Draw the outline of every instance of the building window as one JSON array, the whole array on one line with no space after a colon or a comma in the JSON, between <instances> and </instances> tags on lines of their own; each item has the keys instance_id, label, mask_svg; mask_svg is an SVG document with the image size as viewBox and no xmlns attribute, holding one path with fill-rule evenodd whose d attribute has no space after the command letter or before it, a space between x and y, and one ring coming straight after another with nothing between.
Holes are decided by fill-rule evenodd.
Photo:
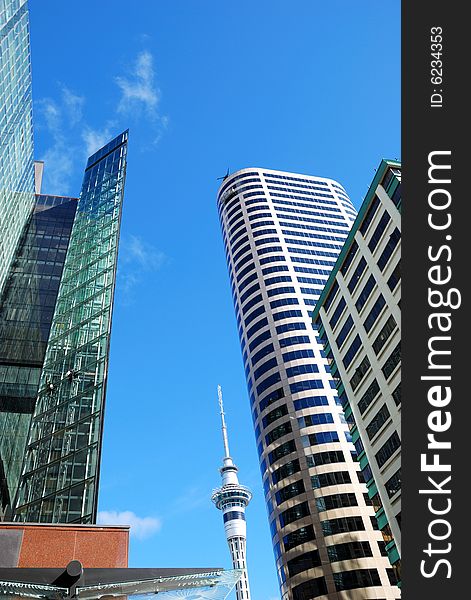
<instances>
[{"instance_id":1,"label":"building window","mask_svg":"<svg viewBox=\"0 0 471 600\"><path fill-rule=\"evenodd\" d=\"M367 435L370 440L374 438L374 437L388 420L390 417L390 413L385 403L383 405L366 428Z\"/></svg>"},{"instance_id":2,"label":"building window","mask_svg":"<svg viewBox=\"0 0 471 600\"><path fill-rule=\"evenodd\" d=\"M270 243L279 243L280 241L281 240L277 237L267 237L269 238L265 238L259 239L255 241L255 245L258 247L265 244Z\"/></svg>"},{"instance_id":3,"label":"building window","mask_svg":"<svg viewBox=\"0 0 471 600\"><path fill-rule=\"evenodd\" d=\"M328 556L331 563L346 560L352 560L365 557L372 557L373 555L370 544L366 541L355 541L353 542L343 543L330 546L327 547Z\"/></svg>"},{"instance_id":4,"label":"building window","mask_svg":"<svg viewBox=\"0 0 471 600\"><path fill-rule=\"evenodd\" d=\"M398 185L393 193L391 197L391 199L397 208L399 209L401 205L401 184L398 184Z\"/></svg>"},{"instance_id":5,"label":"building window","mask_svg":"<svg viewBox=\"0 0 471 600\"><path fill-rule=\"evenodd\" d=\"M346 304L345 298L341 297L333 314L329 322L330 327L334 330L336 323L337 323L345 308Z\"/></svg>"},{"instance_id":6,"label":"building window","mask_svg":"<svg viewBox=\"0 0 471 600\"><path fill-rule=\"evenodd\" d=\"M357 334L347 351L342 361L345 368L347 369L353 360L361 346L361 340L359 335Z\"/></svg>"},{"instance_id":7,"label":"building window","mask_svg":"<svg viewBox=\"0 0 471 600\"><path fill-rule=\"evenodd\" d=\"M338 282L334 281L330 291L327 296L324 302L324 308L326 312L328 311L331 304L339 288Z\"/></svg>"},{"instance_id":8,"label":"building window","mask_svg":"<svg viewBox=\"0 0 471 600\"><path fill-rule=\"evenodd\" d=\"M273 309L283 306L290 305L299 305L299 300L296 298L283 298L270 302L270 306L272 310Z\"/></svg>"},{"instance_id":9,"label":"building window","mask_svg":"<svg viewBox=\"0 0 471 600\"><path fill-rule=\"evenodd\" d=\"M342 345L353 326L353 319L351 315L349 315L345 323L342 327L335 341L336 345L340 348Z\"/></svg>"},{"instance_id":10,"label":"building window","mask_svg":"<svg viewBox=\"0 0 471 600\"><path fill-rule=\"evenodd\" d=\"M312 525L308 525L310 526L302 527L283 537L283 542L286 552L293 548L305 543L311 541L315 539L314 530Z\"/></svg>"},{"instance_id":11,"label":"building window","mask_svg":"<svg viewBox=\"0 0 471 600\"><path fill-rule=\"evenodd\" d=\"M328 464L332 464L341 462L345 462L345 458L342 451L338 450L339 451L329 451L317 453L310 455L306 456L308 467L315 467Z\"/></svg>"},{"instance_id":12,"label":"building window","mask_svg":"<svg viewBox=\"0 0 471 600\"><path fill-rule=\"evenodd\" d=\"M319 497L315 499L317 508L319 512L322 512L328 510L346 507L358 506L355 494L353 493L348 493L346 494L335 494L323 497Z\"/></svg>"},{"instance_id":13,"label":"building window","mask_svg":"<svg viewBox=\"0 0 471 600\"><path fill-rule=\"evenodd\" d=\"M387 380L400 362L401 358L401 344L399 343L392 352L386 361L382 369L384 375Z\"/></svg>"},{"instance_id":14,"label":"building window","mask_svg":"<svg viewBox=\"0 0 471 600\"><path fill-rule=\"evenodd\" d=\"M276 484L283 479L292 475L300 471L300 464L298 459L289 462L283 465L277 469L273 471L272 476L273 483Z\"/></svg>"},{"instance_id":15,"label":"building window","mask_svg":"<svg viewBox=\"0 0 471 600\"><path fill-rule=\"evenodd\" d=\"M275 295L278 295L286 293L295 293L295 288L291 286L283 286L285 287L274 288L267 291L268 298L269 297L271 297Z\"/></svg>"},{"instance_id":16,"label":"building window","mask_svg":"<svg viewBox=\"0 0 471 600\"><path fill-rule=\"evenodd\" d=\"M366 258L362 257L358 265L352 275L347 287L349 288L350 294L352 294L357 285L360 278L366 267Z\"/></svg>"},{"instance_id":17,"label":"building window","mask_svg":"<svg viewBox=\"0 0 471 600\"><path fill-rule=\"evenodd\" d=\"M292 394L313 389L322 389L324 385L322 380L314 379L312 380L308 380L297 382L290 384L290 390Z\"/></svg>"},{"instance_id":18,"label":"building window","mask_svg":"<svg viewBox=\"0 0 471 600\"><path fill-rule=\"evenodd\" d=\"M374 379L358 403L358 407L362 416L366 411L369 406L373 401L380 390L379 386L376 379Z\"/></svg>"},{"instance_id":19,"label":"building window","mask_svg":"<svg viewBox=\"0 0 471 600\"><path fill-rule=\"evenodd\" d=\"M321 413L319 414L313 414L298 418L298 422L301 427L308 427L316 425L333 423L334 422L332 414L328 413Z\"/></svg>"},{"instance_id":20,"label":"building window","mask_svg":"<svg viewBox=\"0 0 471 600\"><path fill-rule=\"evenodd\" d=\"M400 281L401 277L400 266L400 262L398 262L398 263L394 269L387 282L387 284L391 291L393 291L396 287Z\"/></svg>"},{"instance_id":21,"label":"building window","mask_svg":"<svg viewBox=\"0 0 471 600\"><path fill-rule=\"evenodd\" d=\"M400 439L398 434L395 430L390 437L375 455L376 460L379 468L381 468L389 459L399 449L401 445Z\"/></svg>"},{"instance_id":22,"label":"building window","mask_svg":"<svg viewBox=\"0 0 471 600\"><path fill-rule=\"evenodd\" d=\"M268 321L266 317L265 317L255 323L252 327L247 330L246 334L248 339L250 339L257 331L263 327L268 325Z\"/></svg>"},{"instance_id":23,"label":"building window","mask_svg":"<svg viewBox=\"0 0 471 600\"><path fill-rule=\"evenodd\" d=\"M248 298L254 293L260 289L260 287L258 283L256 283L256 284L247 290L244 294L240 295L240 303L243 304L247 298Z\"/></svg>"},{"instance_id":24,"label":"building window","mask_svg":"<svg viewBox=\"0 0 471 600\"><path fill-rule=\"evenodd\" d=\"M271 358L260 366L259 368L254 371L254 375L255 379L256 379L260 378L263 374L277 366L277 361L275 357Z\"/></svg>"},{"instance_id":25,"label":"building window","mask_svg":"<svg viewBox=\"0 0 471 600\"><path fill-rule=\"evenodd\" d=\"M303 374L314 373L319 373L319 367L315 364L302 364L300 365L296 365L292 367L287 368L286 371L288 377L291 377Z\"/></svg>"},{"instance_id":26,"label":"building window","mask_svg":"<svg viewBox=\"0 0 471 600\"><path fill-rule=\"evenodd\" d=\"M391 335L395 330L397 326L396 322L392 314L388 319L378 335L372 345L374 351L377 356L381 350L384 346Z\"/></svg>"},{"instance_id":27,"label":"building window","mask_svg":"<svg viewBox=\"0 0 471 600\"><path fill-rule=\"evenodd\" d=\"M357 569L359 570L344 571L333 574L335 584L337 591L350 590L364 587L381 586L381 581L377 569Z\"/></svg>"},{"instance_id":28,"label":"building window","mask_svg":"<svg viewBox=\"0 0 471 600\"><path fill-rule=\"evenodd\" d=\"M257 389L257 395L259 395L265 391L267 389L276 383L280 382L281 378L280 374L277 372L268 377L259 384L256 389Z\"/></svg>"},{"instance_id":29,"label":"building window","mask_svg":"<svg viewBox=\"0 0 471 600\"><path fill-rule=\"evenodd\" d=\"M263 342L266 341L271 338L271 335L269 330L267 330L255 338L249 344L249 349L252 351L257 347Z\"/></svg>"},{"instance_id":30,"label":"building window","mask_svg":"<svg viewBox=\"0 0 471 600\"><path fill-rule=\"evenodd\" d=\"M371 237L369 242L368 247L373 254L386 228L391 220L389 213L385 212L381 218Z\"/></svg>"},{"instance_id":31,"label":"building window","mask_svg":"<svg viewBox=\"0 0 471 600\"><path fill-rule=\"evenodd\" d=\"M325 536L330 535L341 533L351 532L356 531L364 531L365 527L362 518L359 516L353 516L351 517L343 517L335 519L326 520L321 522L323 532Z\"/></svg>"},{"instance_id":32,"label":"building window","mask_svg":"<svg viewBox=\"0 0 471 600\"><path fill-rule=\"evenodd\" d=\"M269 432L265 437L266 444L268 445L287 434L292 432L292 427L290 422L286 422L281 424Z\"/></svg>"},{"instance_id":33,"label":"building window","mask_svg":"<svg viewBox=\"0 0 471 600\"><path fill-rule=\"evenodd\" d=\"M320 566L321 562L318 551L315 550L310 552L302 554L287 562L288 571L291 578L292 577L297 574L316 567Z\"/></svg>"},{"instance_id":34,"label":"building window","mask_svg":"<svg viewBox=\"0 0 471 600\"><path fill-rule=\"evenodd\" d=\"M385 483L385 488L387 492L389 498L392 498L395 494L401 490L401 468Z\"/></svg>"},{"instance_id":35,"label":"building window","mask_svg":"<svg viewBox=\"0 0 471 600\"><path fill-rule=\"evenodd\" d=\"M379 200L378 196L375 196L361 224L359 229L363 236L364 236L380 204L380 200Z\"/></svg>"},{"instance_id":36,"label":"building window","mask_svg":"<svg viewBox=\"0 0 471 600\"><path fill-rule=\"evenodd\" d=\"M263 426L266 427L278 419L288 414L288 410L286 404L283 404L272 411L265 416L262 420Z\"/></svg>"},{"instance_id":37,"label":"building window","mask_svg":"<svg viewBox=\"0 0 471 600\"><path fill-rule=\"evenodd\" d=\"M398 228L395 228L388 241L383 251L378 260L378 266L382 272L394 251L400 240L400 232Z\"/></svg>"},{"instance_id":38,"label":"building window","mask_svg":"<svg viewBox=\"0 0 471 600\"><path fill-rule=\"evenodd\" d=\"M392 393L392 396L396 405L399 406L401 403L401 385L399 382L399 384Z\"/></svg>"},{"instance_id":39,"label":"building window","mask_svg":"<svg viewBox=\"0 0 471 600\"><path fill-rule=\"evenodd\" d=\"M307 358L314 358L314 354L313 350L309 349L300 349L302 350L297 350L282 354L284 362L288 362L293 360Z\"/></svg>"},{"instance_id":40,"label":"building window","mask_svg":"<svg viewBox=\"0 0 471 600\"><path fill-rule=\"evenodd\" d=\"M366 332L369 332L375 323L383 308L385 304L385 300L382 294L380 295L371 309L368 315L365 320L364 325Z\"/></svg>"},{"instance_id":41,"label":"building window","mask_svg":"<svg viewBox=\"0 0 471 600\"><path fill-rule=\"evenodd\" d=\"M355 256L358 250L358 245L357 243L354 239L353 241L345 259L342 264L340 268L340 272L341 272L344 277Z\"/></svg>"},{"instance_id":42,"label":"building window","mask_svg":"<svg viewBox=\"0 0 471 600\"><path fill-rule=\"evenodd\" d=\"M328 398L325 396L314 396L312 397L307 397L294 401L295 410L299 410L304 408L308 408L320 406L328 406Z\"/></svg>"},{"instance_id":43,"label":"building window","mask_svg":"<svg viewBox=\"0 0 471 600\"><path fill-rule=\"evenodd\" d=\"M277 505L279 505L286 501L299 495L305 491L303 480L299 480L295 482L286 486L277 492L275 493L275 497Z\"/></svg>"},{"instance_id":44,"label":"building window","mask_svg":"<svg viewBox=\"0 0 471 600\"><path fill-rule=\"evenodd\" d=\"M372 291L376 284L376 281L373 275L370 276L365 285L360 293L358 298L355 304L357 311L360 312L364 305L367 301Z\"/></svg>"},{"instance_id":45,"label":"building window","mask_svg":"<svg viewBox=\"0 0 471 600\"><path fill-rule=\"evenodd\" d=\"M251 359L251 363L253 367L260 359L261 359L274 352L274 348L273 344L270 343L256 353L254 355Z\"/></svg>"},{"instance_id":46,"label":"building window","mask_svg":"<svg viewBox=\"0 0 471 600\"><path fill-rule=\"evenodd\" d=\"M279 388L269 393L269 394L260 401L259 406L260 413L264 410L270 405L280 399L284 397L284 392L283 388Z\"/></svg>"},{"instance_id":47,"label":"building window","mask_svg":"<svg viewBox=\"0 0 471 600\"><path fill-rule=\"evenodd\" d=\"M287 310L276 313L273 314L273 317L274 321L278 321L282 319L289 318L298 317L302 317L302 312L301 310L291 309L292 310Z\"/></svg>"},{"instance_id":48,"label":"building window","mask_svg":"<svg viewBox=\"0 0 471 600\"><path fill-rule=\"evenodd\" d=\"M293 588L293 600L310 600L313 598L327 594L327 588L324 576L313 579L310 579L307 581L298 585Z\"/></svg>"},{"instance_id":49,"label":"building window","mask_svg":"<svg viewBox=\"0 0 471 600\"><path fill-rule=\"evenodd\" d=\"M369 360L366 355L361 362L357 367L353 376L350 380L350 384L353 391L356 389L363 379L364 376L368 371L371 365Z\"/></svg>"},{"instance_id":50,"label":"building window","mask_svg":"<svg viewBox=\"0 0 471 600\"><path fill-rule=\"evenodd\" d=\"M335 471L311 476L311 483L313 489L317 489L333 485L349 484L351 483L351 479L348 471Z\"/></svg>"},{"instance_id":51,"label":"building window","mask_svg":"<svg viewBox=\"0 0 471 600\"><path fill-rule=\"evenodd\" d=\"M336 431L328 431L326 432L320 432L302 436L302 440L304 447L314 446L326 443L337 442L339 441L338 432Z\"/></svg>"},{"instance_id":52,"label":"building window","mask_svg":"<svg viewBox=\"0 0 471 600\"><path fill-rule=\"evenodd\" d=\"M276 460L291 453L296 451L296 446L294 440L290 440L276 448L268 454L269 462L271 466Z\"/></svg>"},{"instance_id":53,"label":"building window","mask_svg":"<svg viewBox=\"0 0 471 600\"><path fill-rule=\"evenodd\" d=\"M245 327L249 327L248 326L252 321L265 312L265 307L266 306L262 305L255 309L245 318L244 323Z\"/></svg>"},{"instance_id":54,"label":"building window","mask_svg":"<svg viewBox=\"0 0 471 600\"><path fill-rule=\"evenodd\" d=\"M238 287L239 294L241 292L251 283L257 278L257 273L253 273L253 274L247 277Z\"/></svg>"},{"instance_id":55,"label":"building window","mask_svg":"<svg viewBox=\"0 0 471 600\"><path fill-rule=\"evenodd\" d=\"M296 505L282 512L279 516L280 527L283 527L304 517L310 515L309 506L307 501Z\"/></svg>"}]
</instances>

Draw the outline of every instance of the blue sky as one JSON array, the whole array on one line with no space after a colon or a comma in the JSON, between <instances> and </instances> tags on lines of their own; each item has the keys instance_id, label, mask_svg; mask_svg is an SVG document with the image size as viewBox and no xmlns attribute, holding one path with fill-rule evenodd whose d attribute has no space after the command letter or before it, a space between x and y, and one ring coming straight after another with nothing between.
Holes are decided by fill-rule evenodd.
<instances>
[{"instance_id":1,"label":"blue sky","mask_svg":"<svg viewBox=\"0 0 471 600\"><path fill-rule=\"evenodd\" d=\"M128 169L113 327L99 507L105 519L133 523L130 566L230 566L220 513L210 504L211 490L218 485L222 448L217 401L217 383L223 387L232 453L240 469L240 480L251 487L255 496L247 511L249 572L254 600L276 600L279 594L236 327L215 202L218 179L229 169L259 166L335 178L343 184L358 208L381 158L400 158L400 1L240 0L236 3L213 0L142 0L133 6L125 0L66 2L59 0L30 0L36 157L46 161L43 192L78 195L86 156L126 127L130 129Z\"/></svg>"}]
</instances>

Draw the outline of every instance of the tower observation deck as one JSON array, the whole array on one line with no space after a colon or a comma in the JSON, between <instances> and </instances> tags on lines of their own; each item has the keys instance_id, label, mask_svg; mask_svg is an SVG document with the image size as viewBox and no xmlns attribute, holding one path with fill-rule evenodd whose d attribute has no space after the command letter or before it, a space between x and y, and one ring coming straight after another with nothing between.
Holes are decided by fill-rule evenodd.
<instances>
[{"instance_id":1,"label":"tower observation deck","mask_svg":"<svg viewBox=\"0 0 471 600\"><path fill-rule=\"evenodd\" d=\"M236 600L251 600L250 591L247 573L246 554L246 529L245 510L252 497L251 490L239 483L237 473L238 469L230 456L226 423L223 405L221 386L218 386L218 395L221 419L224 448L223 465L220 469L222 480L222 485L213 491L211 499L217 508L223 512L223 519L226 537L230 550L234 569L243 569L243 576L236 585Z\"/></svg>"}]
</instances>

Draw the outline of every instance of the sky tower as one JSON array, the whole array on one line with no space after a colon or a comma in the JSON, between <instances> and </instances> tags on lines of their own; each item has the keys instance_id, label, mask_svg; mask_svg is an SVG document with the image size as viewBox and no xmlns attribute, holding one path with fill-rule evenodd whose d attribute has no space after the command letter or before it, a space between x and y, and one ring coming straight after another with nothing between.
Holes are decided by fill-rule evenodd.
<instances>
[{"instance_id":1,"label":"sky tower","mask_svg":"<svg viewBox=\"0 0 471 600\"><path fill-rule=\"evenodd\" d=\"M236 585L236 600L251 600L246 561L246 529L245 510L252 497L251 491L239 483L237 475L238 469L230 456L226 423L223 405L221 385L218 385L218 397L220 410L224 448L223 465L220 469L222 480L222 486L214 490L211 498L217 508L223 511L223 518L226 537L230 550L234 569L243 569L243 576Z\"/></svg>"}]
</instances>

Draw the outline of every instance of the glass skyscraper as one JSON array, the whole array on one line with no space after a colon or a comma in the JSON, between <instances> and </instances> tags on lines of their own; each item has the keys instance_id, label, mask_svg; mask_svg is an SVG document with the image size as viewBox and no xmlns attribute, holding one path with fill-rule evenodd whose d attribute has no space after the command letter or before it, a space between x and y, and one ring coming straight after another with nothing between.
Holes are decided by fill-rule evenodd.
<instances>
[{"instance_id":1,"label":"glass skyscraper","mask_svg":"<svg viewBox=\"0 0 471 600\"><path fill-rule=\"evenodd\" d=\"M21 236L34 204L34 183L33 150L31 74L29 35L29 19L26 0L0 0L0 294L2 290Z\"/></svg>"},{"instance_id":2,"label":"glass skyscraper","mask_svg":"<svg viewBox=\"0 0 471 600\"><path fill-rule=\"evenodd\" d=\"M89 158L79 199L38 194L34 210L23 231L19 246L9 270L0 305L0 465L2 509L5 518L31 522L72 522L93 523L96 517L99 469L112 311L122 202L123 198L128 135L125 131Z\"/></svg>"},{"instance_id":3,"label":"glass skyscraper","mask_svg":"<svg viewBox=\"0 0 471 600\"><path fill-rule=\"evenodd\" d=\"M240 170L224 179L218 193L218 204L247 382L278 574L283 600L305 600L317 597L333 599L399 598L399 593L364 480L323 346L311 322L311 314L357 214L342 186L330 179L257 168Z\"/></svg>"}]
</instances>

